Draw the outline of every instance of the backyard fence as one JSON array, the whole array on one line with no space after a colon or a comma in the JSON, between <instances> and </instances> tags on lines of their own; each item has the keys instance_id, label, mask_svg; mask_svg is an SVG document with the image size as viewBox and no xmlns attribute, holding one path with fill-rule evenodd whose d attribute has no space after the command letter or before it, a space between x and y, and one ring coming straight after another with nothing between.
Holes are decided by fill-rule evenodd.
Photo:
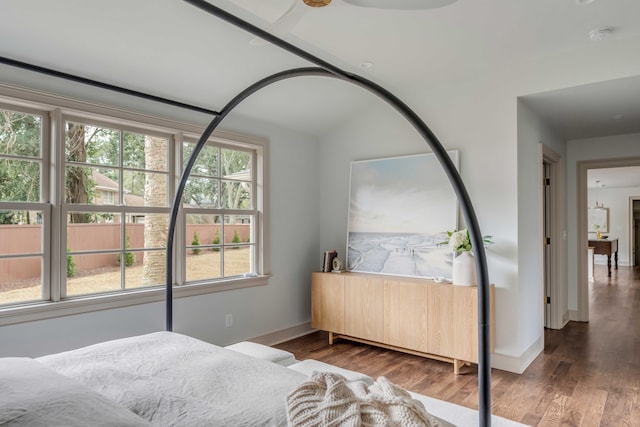
<instances>
[{"instance_id":1,"label":"backyard fence","mask_svg":"<svg viewBox=\"0 0 640 427\"><path fill-rule=\"evenodd\" d=\"M116 252L121 248L120 223L108 224L69 224L67 232L67 247L72 252L113 250L115 253L101 254L73 254L76 271L91 270L107 267L118 266L120 258ZM38 254L43 252L42 226L38 224L31 225L0 225L0 255ZM32 257L0 259L0 283L4 283L41 277L42 258L37 255ZM191 245L195 232L201 245L211 245L218 235L222 244L222 236L219 224L187 224L186 237L186 245ZM128 247L134 255L136 263L142 262L144 253L136 251L144 248L144 224L128 223L125 226ZM240 242L249 242L250 232L250 224L225 224L224 244L232 244L236 233Z\"/></svg>"}]
</instances>

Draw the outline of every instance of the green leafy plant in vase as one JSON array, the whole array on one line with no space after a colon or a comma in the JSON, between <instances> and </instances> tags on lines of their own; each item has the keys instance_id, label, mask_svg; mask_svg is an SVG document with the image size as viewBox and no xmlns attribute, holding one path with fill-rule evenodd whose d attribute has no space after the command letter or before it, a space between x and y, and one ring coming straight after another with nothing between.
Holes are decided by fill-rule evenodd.
<instances>
[{"instance_id":1,"label":"green leafy plant in vase","mask_svg":"<svg viewBox=\"0 0 640 427\"><path fill-rule=\"evenodd\" d=\"M447 244L454 252L452 275L452 283L455 285L476 286L476 281L475 262L472 250L472 245L469 230L467 229L452 231L447 231L448 239L440 244ZM492 244L492 236L483 236L483 244L486 246Z\"/></svg>"}]
</instances>

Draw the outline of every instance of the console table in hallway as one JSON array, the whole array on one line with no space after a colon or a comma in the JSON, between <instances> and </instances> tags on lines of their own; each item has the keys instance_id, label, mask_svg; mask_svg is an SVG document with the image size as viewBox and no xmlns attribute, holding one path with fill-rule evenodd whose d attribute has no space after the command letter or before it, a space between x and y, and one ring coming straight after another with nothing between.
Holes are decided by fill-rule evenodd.
<instances>
[{"instance_id":1,"label":"console table in hallway","mask_svg":"<svg viewBox=\"0 0 640 427\"><path fill-rule=\"evenodd\" d=\"M615 264L615 268L618 269L618 238L613 239L595 239L593 240L589 239L588 243L589 247L594 247L594 254L601 255L606 255L607 257L608 277L611 277L611 256L614 255Z\"/></svg>"}]
</instances>

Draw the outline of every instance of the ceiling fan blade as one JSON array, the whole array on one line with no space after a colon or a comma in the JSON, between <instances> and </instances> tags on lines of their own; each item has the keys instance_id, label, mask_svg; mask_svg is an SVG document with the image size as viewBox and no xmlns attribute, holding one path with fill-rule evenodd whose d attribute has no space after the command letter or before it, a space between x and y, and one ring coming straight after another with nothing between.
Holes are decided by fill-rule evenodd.
<instances>
[{"instance_id":1,"label":"ceiling fan blade","mask_svg":"<svg viewBox=\"0 0 640 427\"><path fill-rule=\"evenodd\" d=\"M267 27L266 31L274 36L281 37L291 32L302 18L306 12L307 8L301 0L294 0L290 8L279 18ZM250 45L262 45L267 44L266 40L256 37L250 41Z\"/></svg>"},{"instance_id":2,"label":"ceiling fan blade","mask_svg":"<svg viewBox=\"0 0 640 427\"><path fill-rule=\"evenodd\" d=\"M453 3L458 0L343 0L345 3L356 6L381 9L396 10L409 10L432 9L446 6Z\"/></svg>"}]
</instances>

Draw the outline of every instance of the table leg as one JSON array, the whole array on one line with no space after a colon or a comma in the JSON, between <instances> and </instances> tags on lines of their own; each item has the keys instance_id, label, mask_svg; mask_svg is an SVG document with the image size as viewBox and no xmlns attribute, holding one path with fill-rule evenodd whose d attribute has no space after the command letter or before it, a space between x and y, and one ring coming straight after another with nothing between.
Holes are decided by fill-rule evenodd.
<instances>
[{"instance_id":1,"label":"table leg","mask_svg":"<svg viewBox=\"0 0 640 427\"><path fill-rule=\"evenodd\" d=\"M607 261L608 273L608 277L611 277L611 255L607 255Z\"/></svg>"},{"instance_id":2,"label":"table leg","mask_svg":"<svg viewBox=\"0 0 640 427\"><path fill-rule=\"evenodd\" d=\"M618 252L616 251L614 256L615 262L615 269L618 269Z\"/></svg>"}]
</instances>

